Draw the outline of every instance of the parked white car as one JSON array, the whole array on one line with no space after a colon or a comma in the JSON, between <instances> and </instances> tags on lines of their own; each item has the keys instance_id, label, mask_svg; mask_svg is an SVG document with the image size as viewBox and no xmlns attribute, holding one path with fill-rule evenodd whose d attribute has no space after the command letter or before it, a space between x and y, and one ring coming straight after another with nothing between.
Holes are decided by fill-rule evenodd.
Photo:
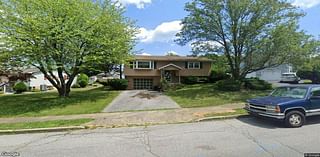
<instances>
[{"instance_id":1,"label":"parked white car","mask_svg":"<svg viewBox=\"0 0 320 157\"><path fill-rule=\"evenodd\" d=\"M281 81L279 82L283 83L281 82L286 83L299 83L300 79L296 74L297 73L283 73L281 77Z\"/></svg>"}]
</instances>

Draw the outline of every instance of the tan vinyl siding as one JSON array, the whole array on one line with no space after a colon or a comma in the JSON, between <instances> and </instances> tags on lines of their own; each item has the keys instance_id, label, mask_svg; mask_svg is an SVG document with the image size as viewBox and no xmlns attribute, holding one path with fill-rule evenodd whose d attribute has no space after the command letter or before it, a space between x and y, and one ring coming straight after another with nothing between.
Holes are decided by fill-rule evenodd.
<instances>
[{"instance_id":1,"label":"tan vinyl siding","mask_svg":"<svg viewBox=\"0 0 320 157\"><path fill-rule=\"evenodd\" d=\"M131 68L127 65L125 66L124 71L125 76L160 76L160 70L157 69L171 63L176 65L182 68L182 70L180 70L180 75L183 76L209 76L211 67L211 62L202 62L202 68L200 69L186 69L185 66L185 62L181 62L171 61L173 62L165 61L158 61L157 60L156 69L129 69Z\"/></svg>"},{"instance_id":2,"label":"tan vinyl siding","mask_svg":"<svg viewBox=\"0 0 320 157\"><path fill-rule=\"evenodd\" d=\"M173 70L174 72L173 82L179 82L179 76L181 77L194 76L205 77L210 75L211 63L212 65L212 60L206 58L190 57L168 56L135 56L135 60L140 61L151 61L155 62L155 66L154 69L134 69L130 68L130 65L125 65L124 69L124 73L125 77L128 81L128 89L134 89L134 79L152 79L153 81L153 86L160 86L161 72L162 71L158 68L162 68L166 65L165 70ZM202 66L200 69L190 69L186 68L186 63L189 62L200 62ZM174 64L174 66L170 65L168 64Z\"/></svg>"}]
</instances>

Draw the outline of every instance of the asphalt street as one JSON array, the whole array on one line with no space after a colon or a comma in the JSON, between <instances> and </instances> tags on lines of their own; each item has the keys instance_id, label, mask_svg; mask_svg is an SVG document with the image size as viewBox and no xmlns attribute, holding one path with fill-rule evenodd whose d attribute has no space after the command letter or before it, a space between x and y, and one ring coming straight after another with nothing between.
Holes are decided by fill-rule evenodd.
<instances>
[{"instance_id":1,"label":"asphalt street","mask_svg":"<svg viewBox=\"0 0 320 157\"><path fill-rule=\"evenodd\" d=\"M320 117L316 117L309 119L307 124L301 128L285 128L279 123L250 117L248 118L243 118L226 120L192 123L151 126L147 127L84 130L68 132L50 133L21 134L17 135L4 135L0 136L0 152L5 153L18 153L10 155L19 155L22 157L217 157L242 156L251 157L266 157L270 156L289 157L302 157L303 153L312 152L320 152Z\"/></svg>"}]
</instances>

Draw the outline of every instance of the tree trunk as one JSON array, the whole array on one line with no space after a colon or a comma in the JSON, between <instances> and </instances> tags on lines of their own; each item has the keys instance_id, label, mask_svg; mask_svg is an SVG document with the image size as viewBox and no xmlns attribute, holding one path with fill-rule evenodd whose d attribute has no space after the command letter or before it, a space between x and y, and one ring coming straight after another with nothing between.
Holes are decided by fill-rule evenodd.
<instances>
[{"instance_id":1,"label":"tree trunk","mask_svg":"<svg viewBox=\"0 0 320 157\"><path fill-rule=\"evenodd\" d=\"M58 92L60 97L68 97L70 96L72 81L73 83L74 78L70 78L66 84L61 86L62 87L57 88Z\"/></svg>"},{"instance_id":2,"label":"tree trunk","mask_svg":"<svg viewBox=\"0 0 320 157\"><path fill-rule=\"evenodd\" d=\"M70 87L69 89L62 87L59 89L58 88L59 96L62 97L69 97L70 91Z\"/></svg>"},{"instance_id":3,"label":"tree trunk","mask_svg":"<svg viewBox=\"0 0 320 157\"><path fill-rule=\"evenodd\" d=\"M123 79L122 74L123 76L122 69L123 71L122 64L120 64L120 65L120 73L119 71L120 75L120 79Z\"/></svg>"},{"instance_id":4,"label":"tree trunk","mask_svg":"<svg viewBox=\"0 0 320 157\"><path fill-rule=\"evenodd\" d=\"M38 67L39 69L53 86L57 89L58 92L60 97L69 97L71 90L72 82L74 81L75 77L78 73L78 69L76 69L72 75L70 77L67 82L65 82L63 72L63 70L58 68L58 71L59 79L54 76L53 77L53 73L49 71L49 73L42 67Z\"/></svg>"}]
</instances>

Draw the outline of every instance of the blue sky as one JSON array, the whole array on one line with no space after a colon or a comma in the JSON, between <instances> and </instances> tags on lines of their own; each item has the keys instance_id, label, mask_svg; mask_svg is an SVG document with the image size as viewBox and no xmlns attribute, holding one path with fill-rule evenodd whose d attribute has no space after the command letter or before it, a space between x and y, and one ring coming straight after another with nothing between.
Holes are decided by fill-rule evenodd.
<instances>
[{"instance_id":1,"label":"blue sky","mask_svg":"<svg viewBox=\"0 0 320 157\"><path fill-rule=\"evenodd\" d=\"M139 40L135 50L140 53L144 53L154 55L164 55L168 52L172 52L176 53L180 55L186 55L191 54L190 50L191 50L190 46L179 46L173 42L174 36L177 32L181 29L180 20L188 14L184 10L184 6L186 2L191 0L119 0L122 4L126 6L126 11L125 15L130 18L136 21L137 26L140 28L140 32L138 36ZM304 30L309 34L319 37L320 35L320 0L291 0L292 4L300 7L306 12L306 16L300 20L300 28Z\"/></svg>"}]
</instances>

